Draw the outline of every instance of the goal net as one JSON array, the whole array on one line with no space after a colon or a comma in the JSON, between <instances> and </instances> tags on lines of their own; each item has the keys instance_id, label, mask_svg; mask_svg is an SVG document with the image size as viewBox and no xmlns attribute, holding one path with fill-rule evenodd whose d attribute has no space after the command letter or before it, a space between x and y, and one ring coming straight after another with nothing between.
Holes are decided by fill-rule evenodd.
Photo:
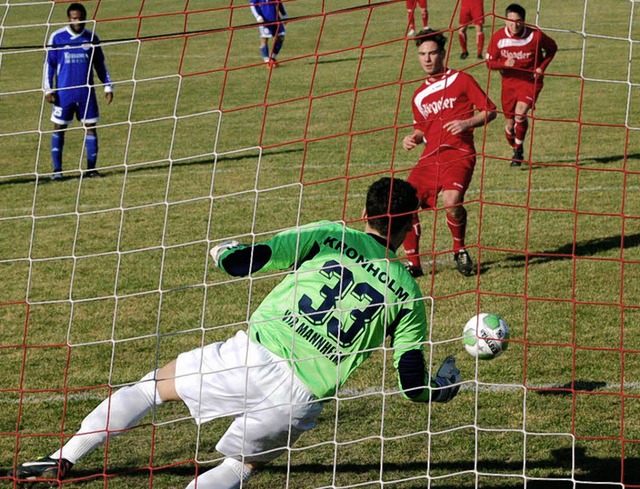
<instances>
[{"instance_id":1,"label":"goal net","mask_svg":"<svg viewBox=\"0 0 640 489\"><path fill-rule=\"evenodd\" d=\"M99 79L94 79L99 103L97 179L87 173L86 128L76 120L66 130L61 180L53 180L51 108L43 87L43 65L51 33L66 26L69 1L5 0L0 6L0 482L16 488L11 472L19 464L56 451L75 433L85 415L111 393L174 359L179 353L226 338L245 328L252 312L284 274L267 273L232 279L213 266L208 250L219 241L233 239L252 245L288 228L319 220L340 221L363 230L362 210L367 186L382 176L407 177L421 150L404 151L401 139L412 131L411 96L425 76L409 36L406 1L286 0L286 36L275 65L263 62L259 32L248 1L164 0L86 1L87 27L99 35L113 85L113 102L107 105ZM530 114L523 166L511 168L502 112L490 125L474 130L478 161L464 204L468 212L467 247L479 272L467 278L456 271L444 204L420 212L422 262L427 275L418 278L429 316L426 360L433 372L446 356L455 355L464 380L458 397L447 405L410 403L399 394L389 343L380 346L326 406L317 426L251 480L250 487L538 488L640 487L640 334L640 132L640 3L628 0L522 0L528 21L555 39L560 49L546 72L544 89ZM59 487L180 488L223 459L214 446L230 422L223 418L197 427L184 406L167 404L83 459ZM467 28L468 58L462 60L457 28L461 1L428 2L428 24L447 35L447 66L471 74L500 108L500 75L474 56L476 29ZM498 314L511 326L508 350L493 361L479 361L466 353L461 340L464 323L480 311ZM484 1L485 50L490 36L504 26L506 1Z\"/></svg>"}]
</instances>

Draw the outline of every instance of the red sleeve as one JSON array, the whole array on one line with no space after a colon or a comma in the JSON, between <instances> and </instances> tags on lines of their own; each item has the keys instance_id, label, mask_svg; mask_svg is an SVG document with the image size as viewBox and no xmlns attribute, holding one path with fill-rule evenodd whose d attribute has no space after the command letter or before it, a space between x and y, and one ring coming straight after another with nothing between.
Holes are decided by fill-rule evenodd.
<instances>
[{"instance_id":1,"label":"red sleeve","mask_svg":"<svg viewBox=\"0 0 640 489\"><path fill-rule=\"evenodd\" d=\"M467 84L467 96L478 112L487 111L492 112L496 110L496 105L482 89L476 80L472 76L468 75Z\"/></svg>"},{"instance_id":2,"label":"red sleeve","mask_svg":"<svg viewBox=\"0 0 640 489\"><path fill-rule=\"evenodd\" d=\"M550 63L554 57L558 49L557 44L552 38L540 31L541 36L540 43L540 47L544 52L544 56L541 62L538 67L545 71L547 67Z\"/></svg>"},{"instance_id":3,"label":"red sleeve","mask_svg":"<svg viewBox=\"0 0 640 489\"><path fill-rule=\"evenodd\" d=\"M424 124L426 120L422 113L420 111L415 102L416 96L420 89L418 89L414 94L412 100L412 106L413 116L414 122L413 127L424 132ZM422 88L422 85L419 87Z\"/></svg>"},{"instance_id":4,"label":"red sleeve","mask_svg":"<svg viewBox=\"0 0 640 489\"><path fill-rule=\"evenodd\" d=\"M499 50L497 46L498 42L498 32L491 37L488 48L487 53L487 65L488 69L493 70L498 70L504 68L504 61L500 59L500 54Z\"/></svg>"}]
</instances>

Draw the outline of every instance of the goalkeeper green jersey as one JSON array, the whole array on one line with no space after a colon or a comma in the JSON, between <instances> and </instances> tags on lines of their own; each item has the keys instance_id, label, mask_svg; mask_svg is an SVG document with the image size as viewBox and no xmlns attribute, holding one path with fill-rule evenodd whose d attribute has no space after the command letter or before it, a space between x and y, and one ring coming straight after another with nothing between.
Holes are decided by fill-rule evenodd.
<instances>
[{"instance_id":1,"label":"goalkeeper green jersey","mask_svg":"<svg viewBox=\"0 0 640 489\"><path fill-rule=\"evenodd\" d=\"M230 275L243 276L257 271L292 270L269 294L250 317L249 336L278 356L289 360L296 374L318 398L332 397L360 364L390 335L395 367L399 370L400 387L405 396L415 401L428 401L428 382L423 354L423 346L427 338L426 313L421 292L417 284L382 237L348 228L342 223L324 221L281 232L265 242L250 247L242 245L225 251L220 258L220 266Z\"/></svg>"}]
</instances>

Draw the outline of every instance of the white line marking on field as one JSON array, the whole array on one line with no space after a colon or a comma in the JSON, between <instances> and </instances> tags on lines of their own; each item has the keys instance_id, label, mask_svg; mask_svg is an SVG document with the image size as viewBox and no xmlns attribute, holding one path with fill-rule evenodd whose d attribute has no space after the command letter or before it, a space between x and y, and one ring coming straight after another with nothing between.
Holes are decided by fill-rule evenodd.
<instances>
[{"instance_id":1,"label":"white line marking on field","mask_svg":"<svg viewBox=\"0 0 640 489\"><path fill-rule=\"evenodd\" d=\"M22 400L5 396L0 397L0 404L6 404L13 405L21 403L34 405L39 404L54 403L73 402L101 401L105 398L94 394L82 393L74 393L67 396L59 395L54 395L43 397L31 394L23 396ZM508 392L525 391L524 385L510 384L496 384L478 383L476 386L475 381L464 381L461 387L461 391L473 391L477 390L483 392ZM338 398L345 398L358 397L377 394L381 394L381 389L371 387L363 389L346 388L339 391ZM570 393L567 389L566 385L542 384L538 385L532 385L527 388L534 389L536 394L538 390L553 389L555 390L547 393L550 395L554 393L559 395L563 392ZM621 384L607 384L599 387L593 391L617 392L621 390ZM640 382L624 383L624 392L635 391L640 390ZM558 389L566 389L563 391L558 391Z\"/></svg>"}]
</instances>

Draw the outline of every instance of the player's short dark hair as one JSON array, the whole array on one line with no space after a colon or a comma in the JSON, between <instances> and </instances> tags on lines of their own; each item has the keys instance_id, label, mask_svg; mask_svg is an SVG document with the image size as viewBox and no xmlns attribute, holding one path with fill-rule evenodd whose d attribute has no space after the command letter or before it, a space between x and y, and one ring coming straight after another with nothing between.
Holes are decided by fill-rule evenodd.
<instances>
[{"instance_id":1,"label":"player's short dark hair","mask_svg":"<svg viewBox=\"0 0 640 489\"><path fill-rule=\"evenodd\" d=\"M523 22L526 18L526 12L525 8L521 6L522 5L516 3L512 3L507 6L505 10L505 15L509 13L515 13L519 15Z\"/></svg>"},{"instance_id":2,"label":"player's short dark hair","mask_svg":"<svg viewBox=\"0 0 640 489\"><path fill-rule=\"evenodd\" d=\"M383 177L372 184L367 192L366 207L369 225L384 237L396 234L413 221L414 214L418 207L419 202L416 190L409 182L397 178Z\"/></svg>"},{"instance_id":3,"label":"player's short dark hair","mask_svg":"<svg viewBox=\"0 0 640 489\"><path fill-rule=\"evenodd\" d=\"M438 46L439 50L441 51L445 50L447 39L441 32L430 28L427 28L422 30L415 35L415 43L418 48L419 46L425 42L430 41L435 42Z\"/></svg>"},{"instance_id":4,"label":"player's short dark hair","mask_svg":"<svg viewBox=\"0 0 640 489\"><path fill-rule=\"evenodd\" d=\"M87 19L87 12L85 6L80 3L74 2L76 3L71 3L67 9L67 17L69 17L70 13L73 11L79 11L81 14L83 19Z\"/></svg>"}]
</instances>

